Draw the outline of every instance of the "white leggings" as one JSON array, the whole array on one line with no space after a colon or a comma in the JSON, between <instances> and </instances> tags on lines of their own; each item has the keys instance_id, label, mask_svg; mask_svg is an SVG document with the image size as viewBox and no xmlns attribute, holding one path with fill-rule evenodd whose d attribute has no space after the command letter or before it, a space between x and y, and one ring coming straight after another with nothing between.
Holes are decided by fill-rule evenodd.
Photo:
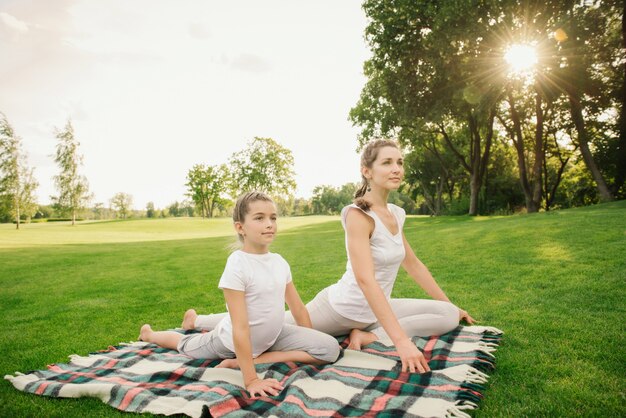
<instances>
[{"instance_id":1,"label":"white leggings","mask_svg":"<svg viewBox=\"0 0 626 418\"><path fill-rule=\"evenodd\" d=\"M390 305L400 324L409 337L416 336L422 336L441 335L451 331L459 325L459 309L451 303L441 301L417 299L390 299ZM335 336L348 335L352 329L359 329L372 332L380 339L388 338L387 334L379 323L366 323L350 320L337 313L330 304L328 297L328 287L317 294L313 300L306 305L314 329ZM227 313L198 315L195 324L196 328L201 329L212 330ZM288 310L285 314L285 321L289 324L295 324L295 320Z\"/></svg>"},{"instance_id":2,"label":"white leggings","mask_svg":"<svg viewBox=\"0 0 626 418\"><path fill-rule=\"evenodd\" d=\"M340 354L340 348L335 339L328 335L313 329L293 325L285 324L273 345L266 351L303 351L315 358L327 362L334 362ZM235 353L227 348L213 330L206 333L184 335L177 347L178 351L193 358L218 359L235 358Z\"/></svg>"}]
</instances>

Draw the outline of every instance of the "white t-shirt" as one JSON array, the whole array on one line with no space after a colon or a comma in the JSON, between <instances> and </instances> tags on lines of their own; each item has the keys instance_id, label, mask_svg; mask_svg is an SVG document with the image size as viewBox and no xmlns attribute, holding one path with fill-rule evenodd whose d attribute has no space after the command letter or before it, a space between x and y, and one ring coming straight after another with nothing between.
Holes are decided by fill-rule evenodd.
<instances>
[{"instance_id":1,"label":"white t-shirt","mask_svg":"<svg viewBox=\"0 0 626 418\"><path fill-rule=\"evenodd\" d=\"M284 322L285 300L285 287L292 279L289 265L283 257L276 253L252 254L237 250L231 254L227 260L226 266L218 285L219 289L232 289L244 292L248 318L253 358L258 356L269 349L275 342L282 329ZM232 322L230 316L226 316L216 327L217 334L225 347L235 352L232 333Z\"/></svg>"},{"instance_id":2,"label":"white t-shirt","mask_svg":"<svg viewBox=\"0 0 626 418\"><path fill-rule=\"evenodd\" d=\"M398 233L394 235L390 232L374 211L362 211L373 219L375 224L373 232L370 238L370 245L374 266L374 275L385 296L389 301L399 268L405 256L402 231L406 215L404 209L392 204L388 204L388 208L395 217L398 227ZM345 273L339 281L329 287L329 301L335 311L346 318L356 321L368 323L376 322L377 320L356 280L348 253L348 259ZM346 230L346 219L348 212L352 208L362 210L353 204L343 208L341 214L342 225ZM348 238L346 233L345 242L347 252Z\"/></svg>"}]
</instances>

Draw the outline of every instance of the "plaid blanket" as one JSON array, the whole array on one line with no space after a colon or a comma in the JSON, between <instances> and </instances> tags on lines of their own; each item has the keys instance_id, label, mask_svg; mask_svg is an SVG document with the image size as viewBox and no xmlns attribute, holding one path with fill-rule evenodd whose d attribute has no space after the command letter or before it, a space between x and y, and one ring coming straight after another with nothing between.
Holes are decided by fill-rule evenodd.
<instances>
[{"instance_id":1,"label":"plaid blanket","mask_svg":"<svg viewBox=\"0 0 626 418\"><path fill-rule=\"evenodd\" d=\"M72 355L68 363L50 365L47 369L6 377L18 390L43 396L62 397L96 397L117 409L132 412L147 412L166 415L185 414L192 417L295 416L372 417L383 416L432 417L470 417L465 411L476 408L488 377L486 373L494 368L494 353L503 332L491 327L466 326L439 337L413 338L414 343L424 352L432 371L424 374L401 373L398 355L390 341L377 341L365 347L363 351L345 350L337 362L322 367L292 363L257 364L258 375L281 381L285 389L277 396L250 398L244 388L240 370L214 368L220 361L193 360L176 352L142 342L124 344L84 357ZM347 344L345 339L339 339L344 348Z\"/></svg>"}]
</instances>

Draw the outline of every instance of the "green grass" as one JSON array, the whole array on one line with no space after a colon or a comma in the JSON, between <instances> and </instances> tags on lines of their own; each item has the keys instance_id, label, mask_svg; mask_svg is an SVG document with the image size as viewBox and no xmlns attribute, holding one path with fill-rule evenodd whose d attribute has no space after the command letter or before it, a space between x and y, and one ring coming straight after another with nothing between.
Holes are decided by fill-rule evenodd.
<instances>
[{"instance_id":1,"label":"green grass","mask_svg":"<svg viewBox=\"0 0 626 418\"><path fill-rule=\"evenodd\" d=\"M483 323L503 329L506 333L497 354L497 369L492 372L485 398L475 416L626 416L626 328L624 322L626 291L626 201L578 209L508 217L409 217L405 228L406 236L451 299ZM0 226L0 304L1 308L0 373L4 375L44 368L47 364L66 361L69 354L83 355L123 341L135 340L141 323L149 322L159 329L178 326L185 308L194 307L202 311L224 311L224 302L216 287L228 253L228 245L234 241L229 220L169 219L67 225L51 224L24 225L21 231L14 231L9 224ZM290 261L296 285L305 301L311 300L317 291L340 278L345 266L344 237L337 217L280 218L281 231L272 249ZM0 416L128 416L94 399L53 399L23 394L5 380L0 385ZM423 292L402 273L393 292L396 297L423 297Z\"/></svg>"}]
</instances>

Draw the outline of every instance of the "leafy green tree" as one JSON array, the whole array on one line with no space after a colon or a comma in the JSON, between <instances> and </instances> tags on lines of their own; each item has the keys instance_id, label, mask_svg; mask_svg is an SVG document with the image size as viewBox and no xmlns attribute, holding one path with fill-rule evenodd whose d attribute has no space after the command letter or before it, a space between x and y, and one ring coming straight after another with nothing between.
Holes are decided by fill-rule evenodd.
<instances>
[{"instance_id":1,"label":"leafy green tree","mask_svg":"<svg viewBox=\"0 0 626 418\"><path fill-rule=\"evenodd\" d=\"M313 213L329 215L334 214L339 214L343 207L353 202L354 195L358 187L358 185L354 183L347 183L339 187L335 187L328 185L324 185L316 186L313 191L313 195L311 199L311 208Z\"/></svg>"},{"instance_id":2,"label":"leafy green tree","mask_svg":"<svg viewBox=\"0 0 626 418\"><path fill-rule=\"evenodd\" d=\"M25 216L28 220L36 213L37 207L35 193L38 184L33 175L33 169L27 167L26 158L22 150L21 139L14 132L5 115L0 112L0 208L7 218L15 220L17 229L19 229L21 217Z\"/></svg>"},{"instance_id":3,"label":"leafy green tree","mask_svg":"<svg viewBox=\"0 0 626 418\"><path fill-rule=\"evenodd\" d=\"M177 217L182 216L181 213L181 207L180 202L176 201L174 202L168 206L167 211L167 216ZM165 217L165 211L163 211L163 216L161 217Z\"/></svg>"},{"instance_id":4,"label":"leafy green tree","mask_svg":"<svg viewBox=\"0 0 626 418\"><path fill-rule=\"evenodd\" d=\"M602 171L595 160L592 149L594 137L591 131L592 121L597 119L610 108L623 107L624 98L619 96L624 90L624 63L626 59L622 45L623 39L622 31L624 6L622 1L600 1L588 4L572 1L561 2L554 0L555 5L560 6L554 17L555 21L562 22L561 28L567 36L561 43L558 55L561 60L560 71L555 79L560 89L565 92L569 102L571 115L577 134L577 141L582 157L596 184L601 200L606 201L613 200L614 196ZM606 28L600 32L596 28ZM614 139L619 142L619 134ZM622 141L622 155L624 153ZM614 130L619 133L619 128Z\"/></svg>"},{"instance_id":5,"label":"leafy green tree","mask_svg":"<svg viewBox=\"0 0 626 418\"><path fill-rule=\"evenodd\" d=\"M197 164L187 173L187 181L186 185L188 189L187 195L191 198L200 212L203 218L207 217L209 218L213 217L215 209L224 201L223 195L226 191L228 187L228 172L225 165L215 166Z\"/></svg>"},{"instance_id":6,"label":"leafy green tree","mask_svg":"<svg viewBox=\"0 0 626 418\"><path fill-rule=\"evenodd\" d=\"M102 202L98 202L93 205L93 206L91 210L94 218L100 220L100 219L104 219L105 214L105 210L104 205Z\"/></svg>"},{"instance_id":7,"label":"leafy green tree","mask_svg":"<svg viewBox=\"0 0 626 418\"><path fill-rule=\"evenodd\" d=\"M72 225L75 225L76 213L80 210L84 208L92 197L89 191L88 183L85 177L79 173L79 169L83 161L83 157L78 152L79 142L75 139L73 127L69 119L64 129L56 131L56 136L58 143L56 147L55 160L60 169L60 174L54 177L54 181L59 194L51 197L56 209L62 212L70 213L72 217Z\"/></svg>"},{"instance_id":8,"label":"leafy green tree","mask_svg":"<svg viewBox=\"0 0 626 418\"><path fill-rule=\"evenodd\" d=\"M228 165L230 170L231 176L230 188L233 195L238 195L246 191L255 190L262 191L272 195L290 195L294 192L296 187L294 167L294 159L291 151L272 139L255 137L244 150L235 153L230 157Z\"/></svg>"},{"instance_id":9,"label":"leafy green tree","mask_svg":"<svg viewBox=\"0 0 626 418\"><path fill-rule=\"evenodd\" d=\"M154 218L156 214L155 209L154 203L152 202L148 202L146 206L146 216L149 218Z\"/></svg>"},{"instance_id":10,"label":"leafy green tree","mask_svg":"<svg viewBox=\"0 0 626 418\"><path fill-rule=\"evenodd\" d=\"M132 211L133 197L129 194L121 192L118 192L111 198L110 203L111 207L123 218L121 219L126 219L131 211Z\"/></svg>"},{"instance_id":11,"label":"leafy green tree","mask_svg":"<svg viewBox=\"0 0 626 418\"><path fill-rule=\"evenodd\" d=\"M365 0L363 7L370 21L366 29L366 38L372 50L372 58L365 63L364 71L368 79L357 105L349 112L353 124L361 126L360 143L378 136L394 137L417 152L425 152L433 134L438 135L469 176L469 214L476 214L494 141L506 133L516 154L520 182L529 212L549 207L572 160L560 155L549 129L560 134L573 130L574 135L568 134L595 182L602 200L610 200L623 186L626 175L626 117L612 117L626 105L626 36L623 1L547 0L543 2L512 0L478 2L409 0ZM532 82L513 78L505 60L505 48L518 42L536 46L538 60ZM430 192L434 196L431 206L438 200L434 183ZM569 115L562 116L564 108Z\"/></svg>"},{"instance_id":12,"label":"leafy green tree","mask_svg":"<svg viewBox=\"0 0 626 418\"><path fill-rule=\"evenodd\" d=\"M300 198L295 198L293 206L293 216L301 216L310 215L312 212L312 207L310 199Z\"/></svg>"},{"instance_id":13,"label":"leafy green tree","mask_svg":"<svg viewBox=\"0 0 626 418\"><path fill-rule=\"evenodd\" d=\"M488 161L494 134L493 129L497 99L500 93L497 76L481 77L494 71L494 65L478 58L493 55L493 45L488 39L495 37L489 24L491 3L410 1L402 0L366 0L363 7L370 21L366 29L366 38L372 50L372 57L364 65L364 72L368 79L358 103L350 112L351 121L362 128L360 139L361 143L378 136L396 137L402 143L420 149L426 136L431 133L439 135L468 175L471 192L469 214L478 214L478 199Z\"/></svg>"}]
</instances>

